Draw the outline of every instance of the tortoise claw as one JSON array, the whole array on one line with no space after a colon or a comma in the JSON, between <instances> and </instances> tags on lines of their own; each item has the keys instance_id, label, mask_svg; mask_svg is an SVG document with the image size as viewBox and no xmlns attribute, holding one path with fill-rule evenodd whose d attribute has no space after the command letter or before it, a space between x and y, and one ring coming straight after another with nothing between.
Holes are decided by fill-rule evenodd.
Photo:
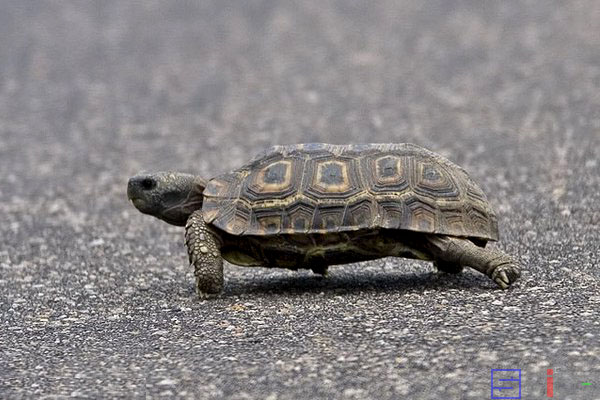
<instances>
[{"instance_id":1,"label":"tortoise claw","mask_svg":"<svg viewBox=\"0 0 600 400\"><path fill-rule=\"evenodd\" d=\"M497 267L492 273L491 278L503 289L507 289L520 275L520 271L518 267L514 264L505 264Z\"/></svg>"},{"instance_id":2,"label":"tortoise claw","mask_svg":"<svg viewBox=\"0 0 600 400\"><path fill-rule=\"evenodd\" d=\"M500 271L502 272L499 272L494 280L502 289L507 289L510 283L506 274L504 271Z\"/></svg>"}]
</instances>

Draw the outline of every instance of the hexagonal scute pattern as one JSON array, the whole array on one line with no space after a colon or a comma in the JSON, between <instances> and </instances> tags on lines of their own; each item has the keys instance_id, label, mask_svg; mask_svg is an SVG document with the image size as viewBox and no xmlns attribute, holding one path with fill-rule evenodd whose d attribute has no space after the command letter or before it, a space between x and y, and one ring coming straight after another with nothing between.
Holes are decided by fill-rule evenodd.
<instances>
[{"instance_id":1,"label":"hexagonal scute pattern","mask_svg":"<svg viewBox=\"0 0 600 400\"><path fill-rule=\"evenodd\" d=\"M497 219L483 192L464 170L438 154L412 144L380 144L336 145L311 143L305 144L272 147L239 169L212 179L206 187L203 208L205 219L220 229L235 235L307 234L383 228L408 230L494 240L498 239Z\"/></svg>"}]
</instances>

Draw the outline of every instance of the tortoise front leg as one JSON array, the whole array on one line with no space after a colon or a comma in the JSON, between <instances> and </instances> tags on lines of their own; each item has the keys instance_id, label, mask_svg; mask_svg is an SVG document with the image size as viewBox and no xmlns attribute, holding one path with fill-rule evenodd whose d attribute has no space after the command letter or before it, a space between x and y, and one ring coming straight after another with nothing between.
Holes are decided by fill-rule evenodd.
<instances>
[{"instance_id":1,"label":"tortoise front leg","mask_svg":"<svg viewBox=\"0 0 600 400\"><path fill-rule=\"evenodd\" d=\"M510 256L498 250L492 249L484 249L473 244L470 240L440 235L426 235L427 242L425 246L429 250L436 262L443 264L451 263L460 266L468 266L473 268L486 275L496 282L503 289L508 288L520 275L520 267Z\"/></svg>"},{"instance_id":2,"label":"tortoise front leg","mask_svg":"<svg viewBox=\"0 0 600 400\"><path fill-rule=\"evenodd\" d=\"M203 218L201 210L196 210L188 219L186 225L185 241L187 246L190 264L194 266L196 279L196 287L199 298L205 298L214 297L222 291L224 282L223 273L223 259L221 255L221 242L219 236L206 223Z\"/></svg>"}]
</instances>

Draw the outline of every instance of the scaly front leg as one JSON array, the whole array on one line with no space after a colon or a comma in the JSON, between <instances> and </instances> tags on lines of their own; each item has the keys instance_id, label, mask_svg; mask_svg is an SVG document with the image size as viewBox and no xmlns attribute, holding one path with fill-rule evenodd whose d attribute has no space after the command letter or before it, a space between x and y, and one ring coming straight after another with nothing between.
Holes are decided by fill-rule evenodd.
<instances>
[{"instance_id":1,"label":"scaly front leg","mask_svg":"<svg viewBox=\"0 0 600 400\"><path fill-rule=\"evenodd\" d=\"M197 210L188 218L185 229L185 240L188 250L190 264L194 266L194 273L196 277L196 287L199 298L207 298L214 297L220 293L223 289L224 280L223 275L223 260L220 249L222 244L219 237L210 226L206 224L203 218L202 211Z\"/></svg>"}]
</instances>

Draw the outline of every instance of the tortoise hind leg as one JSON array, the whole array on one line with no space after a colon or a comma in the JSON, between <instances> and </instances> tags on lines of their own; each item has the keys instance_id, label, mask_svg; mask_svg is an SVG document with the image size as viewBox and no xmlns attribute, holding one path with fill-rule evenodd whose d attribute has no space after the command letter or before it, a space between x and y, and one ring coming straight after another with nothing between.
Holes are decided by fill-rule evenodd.
<instances>
[{"instance_id":1,"label":"tortoise hind leg","mask_svg":"<svg viewBox=\"0 0 600 400\"><path fill-rule=\"evenodd\" d=\"M459 238L440 235L427 235L425 247L430 253L438 265L445 266L452 264L462 267L467 266L471 267L486 275L496 282L503 289L508 288L520 275L520 267L510 256L498 250L490 249L485 249L477 246L468 240Z\"/></svg>"},{"instance_id":2,"label":"tortoise hind leg","mask_svg":"<svg viewBox=\"0 0 600 400\"><path fill-rule=\"evenodd\" d=\"M188 219L186 226L185 240L188 250L190 264L194 266L196 279L196 287L199 298L205 298L214 297L222 291L224 282L223 273L223 260L220 249L221 245L220 239L204 221L201 210L196 210Z\"/></svg>"}]
</instances>

